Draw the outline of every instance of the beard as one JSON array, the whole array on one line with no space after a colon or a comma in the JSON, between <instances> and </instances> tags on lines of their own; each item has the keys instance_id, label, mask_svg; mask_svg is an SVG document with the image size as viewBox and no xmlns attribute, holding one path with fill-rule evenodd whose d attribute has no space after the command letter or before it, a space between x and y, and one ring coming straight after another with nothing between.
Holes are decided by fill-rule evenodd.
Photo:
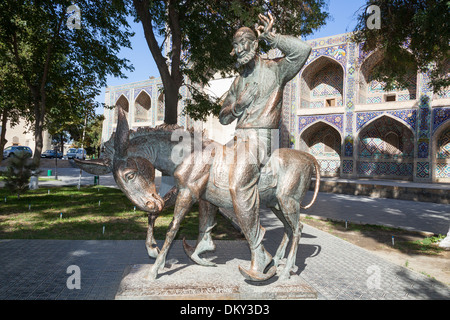
<instances>
[{"instance_id":1,"label":"beard","mask_svg":"<svg viewBox=\"0 0 450 320\"><path fill-rule=\"evenodd\" d=\"M237 58L237 66L239 67L245 65L251 61L255 56L256 54L256 50L255 50L252 48L242 56Z\"/></svg>"}]
</instances>

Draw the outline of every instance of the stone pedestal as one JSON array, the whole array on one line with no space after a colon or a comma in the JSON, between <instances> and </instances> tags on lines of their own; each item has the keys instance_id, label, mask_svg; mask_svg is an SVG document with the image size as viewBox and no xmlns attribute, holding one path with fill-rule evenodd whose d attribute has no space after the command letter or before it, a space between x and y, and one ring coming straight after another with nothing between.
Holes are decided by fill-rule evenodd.
<instances>
[{"instance_id":1,"label":"stone pedestal","mask_svg":"<svg viewBox=\"0 0 450 320\"><path fill-rule=\"evenodd\" d=\"M119 300L229 300L274 300L317 299L317 292L311 287L298 275L293 275L290 280L280 281L277 276L264 282L249 282L242 277L238 269L238 264L247 267L248 262L235 259L214 267L205 267L196 265L174 264L166 268L159 274L157 279L152 281L144 280L145 276L151 265L135 265L129 266L124 275L115 298Z\"/></svg>"}]
</instances>

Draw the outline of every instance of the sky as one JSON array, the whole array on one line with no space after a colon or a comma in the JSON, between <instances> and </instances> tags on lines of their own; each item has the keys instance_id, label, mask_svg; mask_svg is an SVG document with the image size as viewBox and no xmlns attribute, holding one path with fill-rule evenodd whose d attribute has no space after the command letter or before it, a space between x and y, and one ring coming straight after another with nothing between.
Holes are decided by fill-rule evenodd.
<instances>
[{"instance_id":1,"label":"sky","mask_svg":"<svg viewBox=\"0 0 450 320\"><path fill-rule=\"evenodd\" d=\"M145 39L141 23L134 23L131 18L129 22L132 29L135 33L135 36L131 38L131 43L132 49L125 48L119 53L119 57L128 59L134 67L134 71L125 71L126 78L116 78L111 76L107 78L107 85L112 86L121 85L133 82L142 81L147 79L152 76L159 77L159 73ZM305 38L307 40L331 36L353 31L356 24L356 12L365 5L366 0L328 0L328 11L331 17L327 21L326 25L311 35ZM101 94L96 97L96 101L103 103L104 101L105 88L101 88ZM97 114L103 114L103 108L98 108L96 111Z\"/></svg>"}]
</instances>

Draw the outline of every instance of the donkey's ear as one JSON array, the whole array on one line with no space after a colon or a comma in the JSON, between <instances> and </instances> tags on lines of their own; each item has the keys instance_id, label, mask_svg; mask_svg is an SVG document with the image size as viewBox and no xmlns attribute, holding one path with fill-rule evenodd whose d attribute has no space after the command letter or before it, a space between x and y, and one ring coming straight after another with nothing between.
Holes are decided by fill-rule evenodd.
<instances>
[{"instance_id":1,"label":"donkey's ear","mask_svg":"<svg viewBox=\"0 0 450 320\"><path fill-rule=\"evenodd\" d=\"M114 140L115 154L121 157L125 156L128 145L129 139L129 128L127 119L126 114L122 107L119 107L118 114L118 121Z\"/></svg>"},{"instance_id":2,"label":"donkey's ear","mask_svg":"<svg viewBox=\"0 0 450 320\"><path fill-rule=\"evenodd\" d=\"M103 175L107 174L111 172L111 169L108 163L103 159L87 160L83 160L75 159L75 162L78 167L84 171L91 174L98 175Z\"/></svg>"}]
</instances>

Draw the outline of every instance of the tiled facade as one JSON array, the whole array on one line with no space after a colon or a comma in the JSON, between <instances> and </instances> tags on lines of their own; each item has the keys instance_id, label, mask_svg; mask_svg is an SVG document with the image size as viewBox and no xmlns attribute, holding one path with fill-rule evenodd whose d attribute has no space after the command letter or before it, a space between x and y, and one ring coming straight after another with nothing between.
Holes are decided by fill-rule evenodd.
<instances>
[{"instance_id":1,"label":"tiled facade","mask_svg":"<svg viewBox=\"0 0 450 320\"><path fill-rule=\"evenodd\" d=\"M361 50L361 46L352 42L348 33L331 37L308 41L313 49L310 57L304 67L288 86L290 92L284 96L283 127L292 129L281 133L282 145L304 150L314 154L321 164L322 175L352 178L372 178L409 180L423 182L450 182L450 144L449 140L450 122L450 93L447 89L441 95L433 94L428 82L428 75L411 73L408 77L408 87L387 92L383 91L383 84L372 78L371 71L383 58L379 52L366 53ZM338 139L339 152L317 152L325 149L334 150ZM294 109L294 118L291 113Z\"/></svg>"},{"instance_id":2,"label":"tiled facade","mask_svg":"<svg viewBox=\"0 0 450 320\"><path fill-rule=\"evenodd\" d=\"M352 42L348 33L327 38L308 41L313 50L306 64L297 76L286 85L283 100L282 120L280 124L280 146L300 149L313 153L320 162L322 175L355 178L400 179L421 182L450 182L450 89L439 95L431 91L427 74L409 74L407 88L385 92L382 84L373 79L371 71L383 58L378 52L364 53L360 46ZM106 90L106 104L128 103L130 127L145 126L154 126L162 122L164 112L160 92L161 82L159 78L121 86L111 87ZM115 128L114 111L105 109L106 117L102 140L107 140ZM186 88L182 88L179 109L179 124L186 127L192 126L194 122L182 114L184 100L188 94Z\"/></svg>"},{"instance_id":3,"label":"tiled facade","mask_svg":"<svg viewBox=\"0 0 450 320\"><path fill-rule=\"evenodd\" d=\"M105 121L103 125L102 138L102 142L107 141L116 128L118 105L122 106L128 113L128 117L129 127L133 129L146 126L154 127L163 123L164 117L164 100L162 92L162 83L160 78L151 78L147 80L118 86L108 87L105 93L105 104L109 106L117 106L114 108L104 108ZM180 92L183 98L180 101L178 106L180 111L177 123L185 127L187 122L186 116L182 115L182 112L187 93L186 87L181 87Z\"/></svg>"}]
</instances>

